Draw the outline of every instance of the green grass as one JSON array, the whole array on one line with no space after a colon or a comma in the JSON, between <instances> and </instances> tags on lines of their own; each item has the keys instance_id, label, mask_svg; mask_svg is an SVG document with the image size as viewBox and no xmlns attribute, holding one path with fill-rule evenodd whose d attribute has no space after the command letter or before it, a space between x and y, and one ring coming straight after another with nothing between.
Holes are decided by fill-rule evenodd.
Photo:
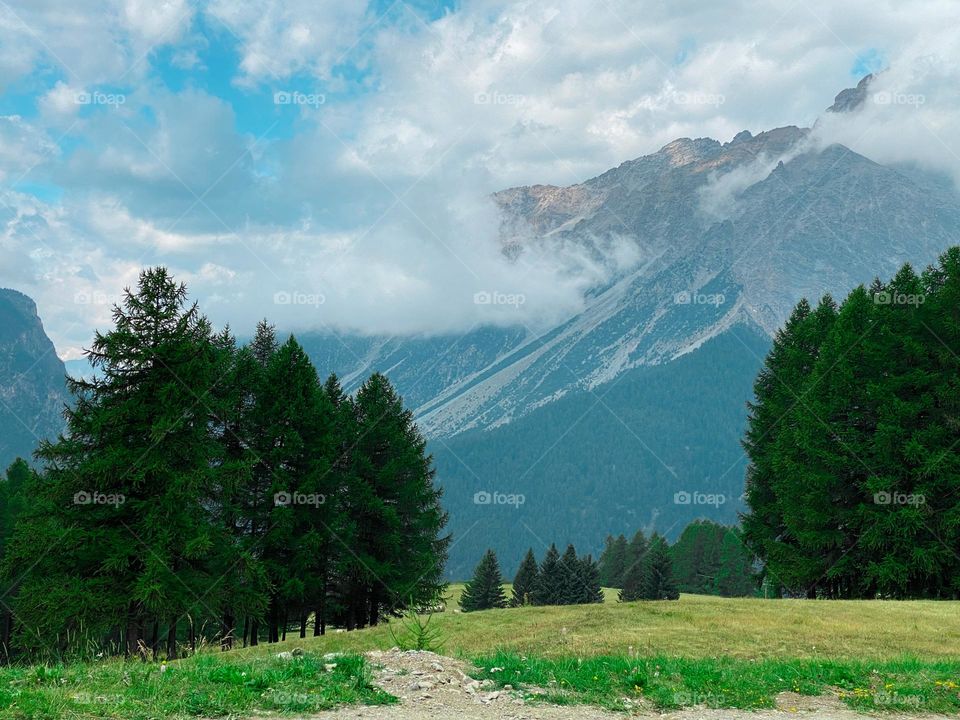
<instances>
[{"instance_id":1,"label":"green grass","mask_svg":"<svg viewBox=\"0 0 960 720\"><path fill-rule=\"evenodd\" d=\"M756 662L727 658L688 659L662 656L637 658L601 656L581 659L551 659L524 657L515 653L499 653L474 660L481 678L492 680L498 687L507 684L520 689L534 688L543 700L564 704L589 703L613 709L626 709L641 702L664 710L693 705L721 708L757 709L774 707L777 694L784 692L810 696L833 694L853 708L867 712L894 710L898 711L960 713L960 661L931 662L912 660L872 662L817 660L767 660Z\"/></svg>"},{"instance_id":2,"label":"green grass","mask_svg":"<svg viewBox=\"0 0 960 720\"><path fill-rule=\"evenodd\" d=\"M960 712L960 602L829 601L734 599L685 595L675 602L616 603L616 591L607 591L604 605L523 608L467 613L455 612L462 585L449 589L446 611L434 615L430 626L441 630L443 652L476 663L482 677L517 687L542 688L546 699L563 703L592 703L611 708L625 708L625 700L663 709L689 705L748 708L772 707L779 692L832 696L861 711ZM0 668L0 720L47 718L122 718L126 720L201 717L251 717L263 714L309 714L341 704L390 702L394 699L369 686L369 670L358 653L394 647L399 622L353 632L331 632L325 636L237 650L226 654L209 652L171 664L163 674L157 664L114 660L61 666ZM348 652L332 672L325 672L322 655L329 652ZM304 657L286 661L276 658L278 652L302 648Z\"/></svg>"},{"instance_id":3,"label":"green grass","mask_svg":"<svg viewBox=\"0 0 960 720\"><path fill-rule=\"evenodd\" d=\"M960 660L960 601L833 601L734 599L683 594L678 601L617 603L615 591L608 591L606 604L556 607L532 607L465 613L454 612L462 585L450 587L447 611L435 615L430 625L441 630L446 654L468 658L504 650L550 658L585 657L601 655L680 656L694 659L721 656L750 660L771 659L810 659L891 660L907 656L936 660ZM285 647L360 652L372 649L388 649L395 644L386 625L349 633L331 633L320 639L289 640Z\"/></svg>"},{"instance_id":4,"label":"green grass","mask_svg":"<svg viewBox=\"0 0 960 720\"><path fill-rule=\"evenodd\" d=\"M349 703L383 704L393 702L392 696L370 686L368 669L363 658L355 655L336 658L336 668L327 672L323 658L312 653L286 660L276 658L277 649L273 647L258 656L242 657L236 653L202 654L167 665L164 673L159 664L113 660L57 666L11 667L0 668L0 719L116 718L126 720L148 720L156 718L241 717L267 712L283 715L311 713Z\"/></svg>"}]
</instances>

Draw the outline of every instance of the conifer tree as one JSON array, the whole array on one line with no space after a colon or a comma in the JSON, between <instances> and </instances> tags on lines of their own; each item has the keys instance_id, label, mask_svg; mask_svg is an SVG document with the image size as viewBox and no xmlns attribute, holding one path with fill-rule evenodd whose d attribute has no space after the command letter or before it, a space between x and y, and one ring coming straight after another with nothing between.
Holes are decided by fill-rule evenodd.
<instances>
[{"instance_id":1,"label":"conifer tree","mask_svg":"<svg viewBox=\"0 0 960 720\"><path fill-rule=\"evenodd\" d=\"M557 605L562 604L563 596L563 571L560 556L555 544L551 544L542 561L537 575L533 593L532 604L537 605Z\"/></svg>"},{"instance_id":2,"label":"conifer tree","mask_svg":"<svg viewBox=\"0 0 960 720\"><path fill-rule=\"evenodd\" d=\"M628 546L625 536L621 533L616 539L608 535L604 550L599 561L600 579L602 586L618 588L622 586L624 572L627 568Z\"/></svg>"},{"instance_id":3,"label":"conifer tree","mask_svg":"<svg viewBox=\"0 0 960 720\"><path fill-rule=\"evenodd\" d=\"M640 593L641 599L652 600L675 600L679 598L679 594L673 574L672 561L668 545L662 537L655 533L651 538L648 552L644 562Z\"/></svg>"},{"instance_id":4,"label":"conifer tree","mask_svg":"<svg viewBox=\"0 0 960 720\"><path fill-rule=\"evenodd\" d=\"M431 457L426 453L426 442L413 421L412 413L403 407L402 401L385 376L375 372L357 392L355 403L358 435L355 445L356 476L375 500L361 510L361 517L356 519L358 531L355 554L362 564L357 573L364 583L363 591L354 595L356 602L348 612L358 625L377 624L382 613L402 610L411 601L416 605L433 601L443 587L442 572L450 537L440 537L447 518L440 505L441 490L434 486L434 470Z\"/></svg>"},{"instance_id":5,"label":"conifer tree","mask_svg":"<svg viewBox=\"0 0 960 720\"><path fill-rule=\"evenodd\" d=\"M142 271L136 291L126 290L122 303L114 309L114 329L96 336L87 356L97 373L92 380L68 380L74 402L67 412L69 434L42 444L36 455L47 467L34 504L18 525L5 564L8 573L24 577L14 613L41 638L75 635L79 627L98 639L112 631L122 636L127 654L142 654L148 628L161 621L175 629L178 620L221 605L220 587L212 585L210 561L224 538L211 518L210 502L216 486L218 447L209 429L209 411L218 363L209 324L195 305L187 305L186 287L175 282L163 267ZM34 550L37 539L59 537L58 550L37 563Z\"/></svg>"},{"instance_id":6,"label":"conifer tree","mask_svg":"<svg viewBox=\"0 0 960 720\"><path fill-rule=\"evenodd\" d=\"M518 569L513 582L511 606L518 607L531 604L539 570L532 548L527 551Z\"/></svg>"},{"instance_id":7,"label":"conifer tree","mask_svg":"<svg viewBox=\"0 0 960 720\"><path fill-rule=\"evenodd\" d=\"M583 594L583 580L581 576L581 568L575 547L569 543L560 560L559 571L560 584L559 593L559 604L578 604Z\"/></svg>"},{"instance_id":8,"label":"conifer tree","mask_svg":"<svg viewBox=\"0 0 960 720\"><path fill-rule=\"evenodd\" d=\"M604 603L604 597L600 580L600 570L598 565L589 554L579 559L578 563L579 578L581 591L577 602L581 604L598 603Z\"/></svg>"},{"instance_id":9,"label":"conifer tree","mask_svg":"<svg viewBox=\"0 0 960 720\"><path fill-rule=\"evenodd\" d=\"M465 612L506 607L507 602L502 586L503 582L497 559L493 550L488 549L477 566L472 580L466 584L460 599L460 607Z\"/></svg>"}]
</instances>

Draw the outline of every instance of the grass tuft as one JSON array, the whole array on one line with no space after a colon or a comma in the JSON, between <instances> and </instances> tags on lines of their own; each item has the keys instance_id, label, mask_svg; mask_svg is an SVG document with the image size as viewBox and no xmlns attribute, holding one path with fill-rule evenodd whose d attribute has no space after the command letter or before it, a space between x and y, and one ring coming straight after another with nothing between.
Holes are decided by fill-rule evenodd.
<instances>
[{"instance_id":1,"label":"grass tuft","mask_svg":"<svg viewBox=\"0 0 960 720\"><path fill-rule=\"evenodd\" d=\"M957 714L960 709L960 661L922 661L912 657L874 662L814 659L753 661L726 657L693 659L663 656L643 657L603 656L580 658L527 657L508 650L475 659L479 679L488 679L501 687L506 684L531 691L531 696L552 702L593 704L612 709L626 709L637 704L649 704L664 710L693 706L720 708L758 709L775 707L777 695L786 692L809 696L832 695L853 708L864 712L903 711Z\"/></svg>"},{"instance_id":2,"label":"grass tuft","mask_svg":"<svg viewBox=\"0 0 960 720\"><path fill-rule=\"evenodd\" d=\"M35 720L70 717L146 720L160 718L221 717L267 712L285 715L316 712L351 703L384 704L395 702L394 698L371 685L369 669L361 655L337 656L333 669L328 671L322 658L311 653L285 660L274 655L248 656L212 653L199 655L164 666L117 660L50 666L0 668L0 719Z\"/></svg>"}]
</instances>

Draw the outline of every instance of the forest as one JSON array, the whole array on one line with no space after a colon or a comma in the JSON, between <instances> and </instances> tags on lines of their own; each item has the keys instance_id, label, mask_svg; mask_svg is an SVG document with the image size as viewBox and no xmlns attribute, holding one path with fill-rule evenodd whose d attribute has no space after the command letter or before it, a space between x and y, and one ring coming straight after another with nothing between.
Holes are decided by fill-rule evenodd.
<instances>
[{"instance_id":1,"label":"forest","mask_svg":"<svg viewBox=\"0 0 960 720\"><path fill-rule=\"evenodd\" d=\"M281 340L268 322L260 322L250 343L240 344L228 328L218 333L164 267L146 269L113 312L113 328L97 333L88 352L94 379L71 379L66 433L42 443L36 454L38 470L19 460L9 470L0 517L2 612L0 652L3 658L86 656L97 654L174 658L203 644L223 647L281 641L289 632L323 634L330 623L349 630L377 624L382 618L435 601L450 540L425 441L386 377L374 373L352 397L344 394L335 375L322 380L294 336Z\"/></svg>"}]
</instances>

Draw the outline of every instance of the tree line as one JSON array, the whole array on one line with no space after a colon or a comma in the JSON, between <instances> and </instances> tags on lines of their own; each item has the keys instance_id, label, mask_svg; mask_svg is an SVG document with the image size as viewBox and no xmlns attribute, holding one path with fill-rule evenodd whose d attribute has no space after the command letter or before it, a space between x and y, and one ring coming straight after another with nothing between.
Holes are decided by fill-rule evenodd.
<instances>
[{"instance_id":1,"label":"tree line","mask_svg":"<svg viewBox=\"0 0 960 720\"><path fill-rule=\"evenodd\" d=\"M383 617L433 601L438 594L449 538L442 535L446 521L424 439L386 377L374 373L351 398L333 374L324 383L293 335L282 343L271 325L261 321L251 342L241 345L227 328L218 334L164 267L142 271L136 291L127 290L113 313L114 329L96 335L87 355L95 373L92 379L67 379L73 403L66 409L67 431L57 439L42 442L36 454L40 471L16 462L3 493L17 493L18 514L0 513L4 606L2 649L5 658L15 653L57 655L95 651L176 657L184 645L277 642L289 632L323 634L330 623L349 629L377 624Z\"/></svg>"},{"instance_id":2,"label":"tree line","mask_svg":"<svg viewBox=\"0 0 960 720\"><path fill-rule=\"evenodd\" d=\"M960 590L960 447L960 248L953 247L919 275L907 264L891 280L855 288L839 305L828 295L815 307L801 300L777 335L756 384L744 446L749 457L745 496L750 510L743 518L744 538L763 563L767 582L787 595L816 598L959 598Z\"/></svg>"},{"instance_id":3,"label":"tree line","mask_svg":"<svg viewBox=\"0 0 960 720\"><path fill-rule=\"evenodd\" d=\"M628 595L633 595L642 584L646 563L652 563L655 557L658 564L667 565L665 555L669 554L669 566L679 592L736 597L756 594L758 580L751 551L745 546L739 529L702 519L688 524L675 543L669 547L668 554L664 550L665 542L655 534L648 542L641 530L628 542L623 533L617 537L607 536L600 560L601 581L605 587L626 588Z\"/></svg>"},{"instance_id":4,"label":"tree line","mask_svg":"<svg viewBox=\"0 0 960 720\"><path fill-rule=\"evenodd\" d=\"M512 597L508 599L503 587L504 582L496 555L493 550L487 550L476 567L472 579L466 584L460 600L461 610L468 611L529 605L557 605L599 603L604 601L602 587L619 589L618 598L622 603L640 600L676 600L680 592L734 597L756 595L759 579L751 552L744 544L739 528L725 526L706 520L699 520L689 524L672 547L660 534L653 533L649 538L639 529L628 542L623 533L615 538L608 534L598 563L589 555L578 557L572 544L561 557L555 545L550 546L539 565L532 549L528 550L517 571L512 584Z\"/></svg>"}]
</instances>

